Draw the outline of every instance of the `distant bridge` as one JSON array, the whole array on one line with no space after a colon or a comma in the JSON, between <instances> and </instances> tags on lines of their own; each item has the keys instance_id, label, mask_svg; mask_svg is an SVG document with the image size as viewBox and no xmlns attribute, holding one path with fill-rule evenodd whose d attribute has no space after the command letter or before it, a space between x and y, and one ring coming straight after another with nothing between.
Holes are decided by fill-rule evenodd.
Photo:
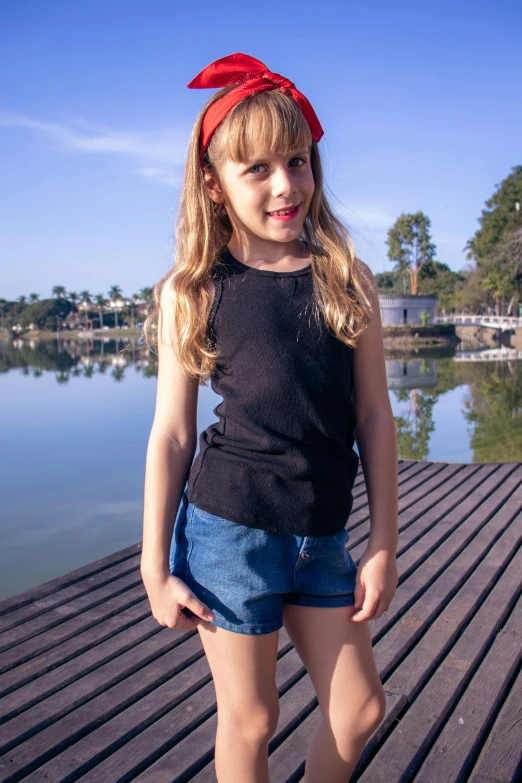
<instances>
[{"instance_id":1,"label":"distant bridge","mask_svg":"<svg viewBox=\"0 0 522 783\"><path fill-rule=\"evenodd\" d=\"M452 360L459 362L477 362L507 360L518 360L522 359L522 351L510 347L502 346L503 347L476 351L457 351Z\"/></svg>"},{"instance_id":2,"label":"distant bridge","mask_svg":"<svg viewBox=\"0 0 522 783\"><path fill-rule=\"evenodd\" d=\"M502 331L512 330L518 327L522 327L522 317L499 316L487 315L461 315L439 316L434 318L434 323L449 323L457 325L475 325L490 328L498 329Z\"/></svg>"}]
</instances>

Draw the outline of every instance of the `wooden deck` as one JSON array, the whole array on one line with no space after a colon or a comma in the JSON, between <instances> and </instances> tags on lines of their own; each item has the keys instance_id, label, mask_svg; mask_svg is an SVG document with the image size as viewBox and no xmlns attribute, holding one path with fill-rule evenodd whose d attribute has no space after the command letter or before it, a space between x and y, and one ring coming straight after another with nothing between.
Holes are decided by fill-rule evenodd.
<instances>
[{"instance_id":1,"label":"wooden deck","mask_svg":"<svg viewBox=\"0 0 522 783\"><path fill-rule=\"evenodd\" d=\"M399 461L400 529L398 560L400 583L387 616L370 623L375 655L388 700L386 719L371 739L351 780L366 783L451 783L504 783L521 779L522 717L521 633L522 515L522 463L466 464ZM160 627L151 615L139 568L140 548L140 543L0 603L0 780L99 783L138 781L142 783L215 782L213 751L216 726L216 707L213 683L197 631L187 632ZM321 716L311 682L284 629L280 630L277 675L281 710L279 726L268 748L272 783L302 780L307 744ZM359 470L349 524L351 552L356 562L363 552L370 527L364 481Z\"/></svg>"}]
</instances>

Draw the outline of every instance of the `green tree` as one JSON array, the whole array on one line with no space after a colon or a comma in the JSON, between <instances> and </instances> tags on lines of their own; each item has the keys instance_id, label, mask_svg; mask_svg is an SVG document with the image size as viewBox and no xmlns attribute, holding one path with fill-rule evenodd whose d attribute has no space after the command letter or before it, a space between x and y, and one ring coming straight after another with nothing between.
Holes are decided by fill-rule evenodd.
<instances>
[{"instance_id":1,"label":"green tree","mask_svg":"<svg viewBox=\"0 0 522 783\"><path fill-rule=\"evenodd\" d=\"M506 231L513 231L522 225L522 166L514 166L511 172L501 183L496 185L496 190L489 200L485 202L486 207L478 220L480 227L474 235L467 243L465 247L467 260L473 260L480 265L481 261L489 259L495 252L498 244Z\"/></svg>"},{"instance_id":2,"label":"green tree","mask_svg":"<svg viewBox=\"0 0 522 783\"><path fill-rule=\"evenodd\" d=\"M99 319L100 325L100 329L102 329L104 324L103 323L103 309L105 305L105 297L102 293L98 293L95 297L95 303L97 308Z\"/></svg>"},{"instance_id":3,"label":"green tree","mask_svg":"<svg viewBox=\"0 0 522 783\"><path fill-rule=\"evenodd\" d=\"M109 291L109 299L115 303L122 300L122 288L116 285L113 285ZM116 305L114 308L115 322L115 327L118 328L118 313Z\"/></svg>"},{"instance_id":4,"label":"green tree","mask_svg":"<svg viewBox=\"0 0 522 783\"><path fill-rule=\"evenodd\" d=\"M87 323L89 311L89 307L92 303L92 298L88 290L81 291L79 296L81 304L85 304L86 306L84 310L84 326L87 330Z\"/></svg>"},{"instance_id":5,"label":"green tree","mask_svg":"<svg viewBox=\"0 0 522 783\"><path fill-rule=\"evenodd\" d=\"M66 288L63 286L59 285L55 285L52 289L52 294L54 297L61 298L65 298L66 294Z\"/></svg>"},{"instance_id":6,"label":"green tree","mask_svg":"<svg viewBox=\"0 0 522 783\"><path fill-rule=\"evenodd\" d=\"M72 309L72 303L65 299L58 298L56 299L47 299L29 304L18 317L18 322L22 327L29 328L32 324L36 329L45 330L54 330L58 329L61 322L68 316Z\"/></svg>"},{"instance_id":7,"label":"green tree","mask_svg":"<svg viewBox=\"0 0 522 783\"><path fill-rule=\"evenodd\" d=\"M416 296L418 292L418 280L420 271L425 264L433 260L436 252L436 246L432 243L429 231L431 224L429 218L421 212L411 214L402 213L389 231L387 240L388 250L388 258L397 265L395 270L402 274L407 273L410 278L411 293Z\"/></svg>"}]
</instances>

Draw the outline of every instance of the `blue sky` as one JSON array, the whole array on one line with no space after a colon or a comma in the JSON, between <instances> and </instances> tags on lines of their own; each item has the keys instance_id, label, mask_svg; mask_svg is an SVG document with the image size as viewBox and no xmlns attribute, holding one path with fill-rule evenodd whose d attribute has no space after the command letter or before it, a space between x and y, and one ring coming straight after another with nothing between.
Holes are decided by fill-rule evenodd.
<instances>
[{"instance_id":1,"label":"blue sky","mask_svg":"<svg viewBox=\"0 0 522 783\"><path fill-rule=\"evenodd\" d=\"M236 51L246 52L296 83L312 103L326 133L320 143L332 203L352 230L357 252L376 273L391 268L384 239L399 213L422 211L430 218L438 259L456 270L465 266L464 245L478 227L477 217L496 187L521 160L522 119L520 50L522 6L514 0L457 0L434 3L372 1L271 4L200 0L196 3L173 0L68 2L64 0L3 0L0 13L0 297L11 299L34 291L47 298L56 283L70 290L106 293L116 283L127 296L158 281L171 265L176 204L188 134L196 113L212 91L187 89L186 85L208 62Z\"/></svg>"}]
</instances>

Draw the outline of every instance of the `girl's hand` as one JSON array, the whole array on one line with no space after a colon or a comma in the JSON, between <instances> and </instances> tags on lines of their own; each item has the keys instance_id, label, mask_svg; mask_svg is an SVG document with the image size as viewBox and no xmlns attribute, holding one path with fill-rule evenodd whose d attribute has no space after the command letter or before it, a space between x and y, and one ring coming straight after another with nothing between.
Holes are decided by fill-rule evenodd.
<instances>
[{"instance_id":1,"label":"girl's hand","mask_svg":"<svg viewBox=\"0 0 522 783\"><path fill-rule=\"evenodd\" d=\"M356 610L350 619L356 622L378 619L389 608L397 587L398 575L395 552L384 548L373 548L370 544L359 562L355 591L355 604Z\"/></svg>"},{"instance_id":2,"label":"girl's hand","mask_svg":"<svg viewBox=\"0 0 522 783\"><path fill-rule=\"evenodd\" d=\"M202 620L210 621L214 619L214 615L208 607L200 601L182 580L170 574L164 575L141 575L147 592L153 616L161 626L186 630L194 630Z\"/></svg>"}]
</instances>

